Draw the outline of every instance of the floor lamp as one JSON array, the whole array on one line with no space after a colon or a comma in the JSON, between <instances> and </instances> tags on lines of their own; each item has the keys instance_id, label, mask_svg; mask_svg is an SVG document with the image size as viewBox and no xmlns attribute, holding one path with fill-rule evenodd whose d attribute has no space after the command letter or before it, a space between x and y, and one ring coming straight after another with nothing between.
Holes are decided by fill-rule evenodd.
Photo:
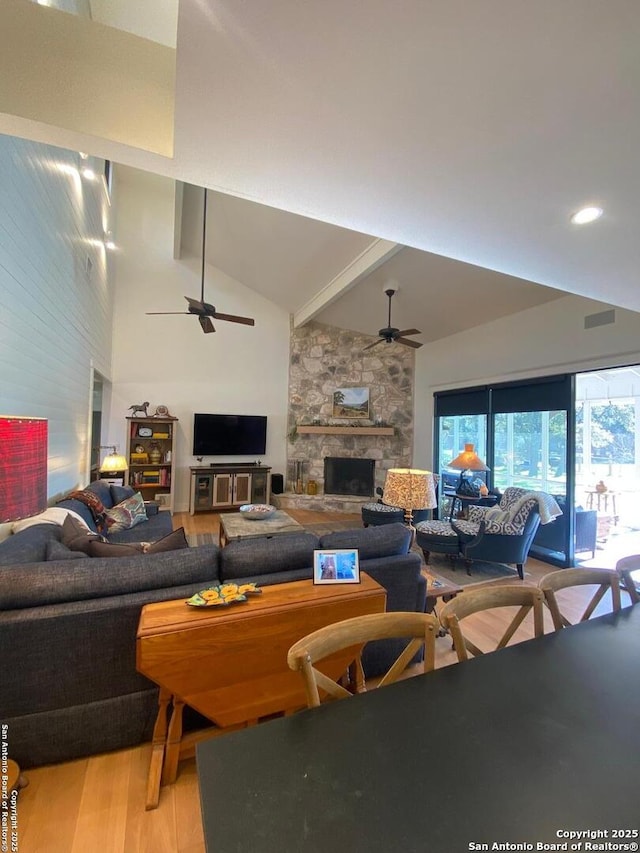
<instances>
[{"instance_id":1,"label":"floor lamp","mask_svg":"<svg viewBox=\"0 0 640 853\"><path fill-rule=\"evenodd\" d=\"M412 533L411 546L415 539L416 530L413 524L413 511L424 509L434 509L437 505L435 483L433 472L417 469L397 469L388 469L384 487L383 500L385 504L403 508L405 513L405 520Z\"/></svg>"},{"instance_id":2,"label":"floor lamp","mask_svg":"<svg viewBox=\"0 0 640 853\"><path fill-rule=\"evenodd\" d=\"M11 522L37 515L46 509L47 499L48 423L46 419L25 417L0 416L0 522ZM6 784L8 792L24 787L27 783L14 760L6 758Z\"/></svg>"}]
</instances>

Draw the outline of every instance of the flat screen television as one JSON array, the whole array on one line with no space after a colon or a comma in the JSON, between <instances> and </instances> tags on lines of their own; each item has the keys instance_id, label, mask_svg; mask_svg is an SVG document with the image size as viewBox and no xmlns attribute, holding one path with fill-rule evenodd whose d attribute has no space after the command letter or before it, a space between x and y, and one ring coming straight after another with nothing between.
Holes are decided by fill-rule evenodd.
<instances>
[{"instance_id":1,"label":"flat screen television","mask_svg":"<svg viewBox=\"0 0 640 853\"><path fill-rule=\"evenodd\" d=\"M266 445L267 416L254 415L212 414L194 413L193 456L265 455Z\"/></svg>"}]
</instances>

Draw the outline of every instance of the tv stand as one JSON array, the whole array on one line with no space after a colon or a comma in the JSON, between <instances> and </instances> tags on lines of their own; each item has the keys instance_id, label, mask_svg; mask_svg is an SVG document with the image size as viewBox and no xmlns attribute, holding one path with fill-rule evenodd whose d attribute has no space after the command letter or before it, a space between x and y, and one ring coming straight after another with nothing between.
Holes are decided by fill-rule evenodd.
<instances>
[{"instance_id":1,"label":"tv stand","mask_svg":"<svg viewBox=\"0 0 640 853\"><path fill-rule=\"evenodd\" d=\"M271 467L250 463L211 463L209 466L190 467L190 513L233 510L246 503L269 503L271 498Z\"/></svg>"}]
</instances>

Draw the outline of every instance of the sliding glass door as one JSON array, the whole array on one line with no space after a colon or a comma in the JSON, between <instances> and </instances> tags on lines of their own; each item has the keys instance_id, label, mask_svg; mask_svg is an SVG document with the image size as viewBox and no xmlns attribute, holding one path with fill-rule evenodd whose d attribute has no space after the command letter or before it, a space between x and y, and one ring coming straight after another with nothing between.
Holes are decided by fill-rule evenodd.
<instances>
[{"instance_id":1,"label":"sliding glass door","mask_svg":"<svg viewBox=\"0 0 640 853\"><path fill-rule=\"evenodd\" d=\"M573 376L563 375L552 377L439 393L435 395L436 433L436 463L442 477L441 496L460 474L447 469L448 464L460 453L466 443L473 443L477 454L489 467L487 485L502 492L510 485L552 494L564 510L561 521L545 525L539 529L531 553L555 565L564 566L572 564L574 553L575 512L567 513L566 507L573 507L574 431L574 387Z\"/></svg>"}]
</instances>

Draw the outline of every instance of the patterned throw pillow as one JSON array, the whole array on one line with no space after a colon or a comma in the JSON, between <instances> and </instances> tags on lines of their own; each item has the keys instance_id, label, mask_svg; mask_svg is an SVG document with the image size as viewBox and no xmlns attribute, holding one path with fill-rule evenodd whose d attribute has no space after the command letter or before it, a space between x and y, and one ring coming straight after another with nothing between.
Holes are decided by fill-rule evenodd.
<instances>
[{"instance_id":1,"label":"patterned throw pillow","mask_svg":"<svg viewBox=\"0 0 640 853\"><path fill-rule=\"evenodd\" d=\"M147 520L147 516L143 498L140 492L136 492L132 497L128 498L112 508L106 511L106 517L108 529L110 533L129 529L134 527L138 524Z\"/></svg>"}]
</instances>

